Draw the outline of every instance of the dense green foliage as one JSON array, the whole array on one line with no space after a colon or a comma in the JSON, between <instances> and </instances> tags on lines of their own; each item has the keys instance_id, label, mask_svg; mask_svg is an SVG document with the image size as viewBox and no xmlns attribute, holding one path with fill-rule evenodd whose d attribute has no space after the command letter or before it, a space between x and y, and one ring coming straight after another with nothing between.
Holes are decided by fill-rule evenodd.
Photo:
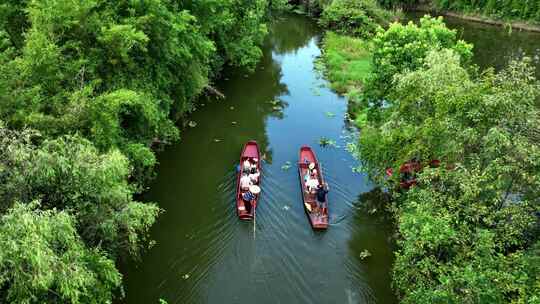
<instances>
[{"instance_id":1,"label":"dense green foliage","mask_svg":"<svg viewBox=\"0 0 540 304\"><path fill-rule=\"evenodd\" d=\"M367 126L360 143L367 167L378 166L379 172L386 165L396 168L405 161L415 158L425 162L435 158L441 159L443 166L420 173L420 185L399 196L395 207L401 238L395 268L394 281L406 303L430 302L493 303L525 303L529 300L538 301L540 272L538 261L538 213L540 209L540 145L538 139L540 132L540 116L534 102L540 95L540 86L534 78L534 70L525 62L514 62L504 71L498 74L488 72L478 78L472 78L460 64L459 56L450 50L430 52L423 67L397 76L389 100L399 101L383 111L389 112L384 124ZM385 155L373 155L380 150L386 150Z\"/></svg>"},{"instance_id":2,"label":"dense green foliage","mask_svg":"<svg viewBox=\"0 0 540 304\"><path fill-rule=\"evenodd\" d=\"M196 108L196 101L225 64L252 70L262 55L260 47L267 31L265 23L270 8L283 9L287 1L248 0L226 0L170 1L166 0L110 1L29 0L25 1L1 1L0 9L0 213L0 303L107 303L121 293L121 276L114 264L120 257L136 256L149 243L145 236L161 210L154 204L137 202L133 198L151 175L156 161L151 146L178 139L180 134L174 122Z\"/></svg>"},{"instance_id":3,"label":"dense green foliage","mask_svg":"<svg viewBox=\"0 0 540 304\"><path fill-rule=\"evenodd\" d=\"M172 121L194 108L193 101L208 84L210 78L225 63L253 68L262 54L258 47L267 31L263 22L267 1L185 1L180 4L174 4L167 1L109 2L86 1L78 2L56 0L52 1L30 1L20 5L4 4L9 11L1 16L4 25L1 62L0 97L0 118L11 127L19 128L24 126L36 129L51 137L76 131L93 140L102 151L117 146L129 156L138 170L155 164L147 147L154 141L170 141L179 137ZM24 24L14 30L11 24Z\"/></svg>"},{"instance_id":4,"label":"dense green foliage","mask_svg":"<svg viewBox=\"0 0 540 304\"><path fill-rule=\"evenodd\" d=\"M51 140L43 140L39 147L31 142L41 141L37 133L27 131L19 132L0 128L0 197L3 216L0 222L0 234L5 245L0 256L0 291L0 299L32 303L44 301L52 303L55 295L59 297L58 302L89 303L91 298L98 296L96 303L108 300L120 284L120 275L114 266L114 260L125 252L137 256L140 248L146 244L145 236L158 215L159 209L154 205L133 201L133 187L128 184L129 162L117 149L101 155L89 141L78 137L66 136ZM26 207L20 203L31 203L37 200L41 203ZM27 269L26 273L19 269Z\"/></svg>"},{"instance_id":5,"label":"dense green foliage","mask_svg":"<svg viewBox=\"0 0 540 304\"><path fill-rule=\"evenodd\" d=\"M421 18L419 26L411 21L406 25L399 23L394 23L386 30L380 29L377 33L373 40L373 71L372 78L368 84L370 94L379 98L387 94L388 89L392 87L392 77L397 74L407 70L414 70L422 65L424 59L428 51L434 49L450 48L456 51L460 55L462 60L466 63L472 56L472 46L459 39L458 41L456 31L450 30L444 24L442 18Z\"/></svg>"},{"instance_id":6,"label":"dense green foliage","mask_svg":"<svg viewBox=\"0 0 540 304\"><path fill-rule=\"evenodd\" d=\"M529 60L515 61L498 74L491 69L479 74L469 63L472 47L456 39L455 33L447 29L440 19L424 18L420 26L392 24L388 30L378 32L372 43L373 62L371 76L363 80L341 79L342 84L350 81L346 89L358 101L356 117L361 130L360 141L356 150L365 170L382 186L397 190L401 178L399 174L386 175L387 167L398 173L401 165L413 159L418 161L425 167L415 175L419 183L409 191L393 191L394 199L389 207L395 217L399 233L397 253L393 277L394 285L403 303L536 303L540 301L540 222L540 113L536 103L540 96L540 83L536 80ZM432 168L428 165L435 159L440 160L440 165ZM338 68L326 58L327 69ZM364 85L362 94L355 93L354 88ZM336 71L327 73L334 76Z\"/></svg>"},{"instance_id":7,"label":"dense green foliage","mask_svg":"<svg viewBox=\"0 0 540 304\"><path fill-rule=\"evenodd\" d=\"M455 10L473 13L479 13L499 18L506 18L527 20L531 20L536 22L540 22L540 1L534 0L527 1L519 0L506 0L502 1L492 0L485 0L481 1L467 0L452 1L446 0L435 0L434 3L438 9L449 10Z\"/></svg>"},{"instance_id":8,"label":"dense green foliage","mask_svg":"<svg viewBox=\"0 0 540 304\"><path fill-rule=\"evenodd\" d=\"M97 249L91 249L87 247L78 235L75 226L75 218L66 212L59 212L55 210L43 211L36 209L40 204L17 204L0 218L0 285L9 287L1 292L3 303L104 303L103 299L110 299L114 290L119 287L122 278L116 269L113 261L107 258Z\"/></svg>"},{"instance_id":9,"label":"dense green foliage","mask_svg":"<svg viewBox=\"0 0 540 304\"><path fill-rule=\"evenodd\" d=\"M413 7L419 4L429 4L440 10L462 11L460 12L480 14L502 19L510 19L529 20L535 22L540 22L540 1L536 0L455 0L378 0L380 4L387 8L398 7Z\"/></svg>"},{"instance_id":10,"label":"dense green foliage","mask_svg":"<svg viewBox=\"0 0 540 304\"><path fill-rule=\"evenodd\" d=\"M373 36L379 26L389 24L394 15L391 12L381 8L376 0L317 0L313 1L303 0L298 1L289 1L290 4L299 6L308 13L313 16L317 17L320 25L337 33L351 35L359 37L369 37Z\"/></svg>"},{"instance_id":11,"label":"dense green foliage","mask_svg":"<svg viewBox=\"0 0 540 304\"><path fill-rule=\"evenodd\" d=\"M335 31L340 34L347 34L362 37L368 37L372 36L380 25L388 24L391 18L391 14L387 11L379 7L375 0L334 0L324 8L319 23L324 27Z\"/></svg>"}]
</instances>

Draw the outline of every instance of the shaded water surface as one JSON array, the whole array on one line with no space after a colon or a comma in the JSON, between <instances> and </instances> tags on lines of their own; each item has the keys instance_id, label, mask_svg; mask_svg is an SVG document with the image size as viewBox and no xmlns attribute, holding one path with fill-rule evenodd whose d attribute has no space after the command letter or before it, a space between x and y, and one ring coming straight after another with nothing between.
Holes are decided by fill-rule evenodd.
<instances>
[{"instance_id":1,"label":"shaded water surface","mask_svg":"<svg viewBox=\"0 0 540 304\"><path fill-rule=\"evenodd\" d=\"M143 256L142 261L125 266L126 303L158 303L159 297L174 303L396 303L390 287L390 271L392 260L391 226L369 205L380 198L366 177L350 170L358 165L344 148L353 135L346 124L346 101L327 89L326 83L314 69L314 61L320 54L321 31L307 17L287 16L273 24L264 49L264 57L254 74L249 75L231 68L217 85L228 98L224 100L209 102L191 117L198 126L185 131L181 142L160 153L157 178L146 195L144 200L157 202L165 211L152 230L152 237L158 244ZM331 188L329 196L331 225L326 232L312 232L303 208L296 165L300 145L311 145L322 163L325 177ZM267 156L263 166L262 195L255 222L239 222L234 207L235 185L235 167L243 144L250 139L256 139ZM319 141L322 136L336 143L330 147L319 147ZM373 255L363 261L359 254L366 249Z\"/></svg>"}]
</instances>

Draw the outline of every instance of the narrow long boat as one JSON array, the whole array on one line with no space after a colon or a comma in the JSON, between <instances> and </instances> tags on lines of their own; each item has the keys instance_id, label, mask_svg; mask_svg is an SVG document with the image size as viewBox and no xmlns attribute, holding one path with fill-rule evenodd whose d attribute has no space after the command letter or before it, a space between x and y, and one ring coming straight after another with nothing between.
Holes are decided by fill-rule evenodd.
<instances>
[{"instance_id":1,"label":"narrow long boat","mask_svg":"<svg viewBox=\"0 0 540 304\"><path fill-rule=\"evenodd\" d=\"M309 146L302 146L300 152L298 166L304 208L313 229L327 229L329 216L328 215L328 200L325 196L325 202L319 205L316 198L316 194L310 193L308 191L303 177L308 173L310 163L314 163L317 171L317 177L319 184L324 185L324 180L320 164L317 159L315 154Z\"/></svg>"},{"instance_id":2,"label":"narrow long boat","mask_svg":"<svg viewBox=\"0 0 540 304\"><path fill-rule=\"evenodd\" d=\"M252 207L249 213L242 198L243 191L240 187L240 179L242 175L243 169L243 162L246 160L253 161L253 159L258 159L257 166L258 172L261 173L261 162L260 153L258 145L256 141L252 140L246 143L243 149L240 157L239 168L237 176L237 185L236 204L236 208L238 216L241 220L252 220L254 217L255 211L260 194L255 195L255 199L251 203ZM262 174L260 174L258 181L258 185L260 186Z\"/></svg>"}]
</instances>

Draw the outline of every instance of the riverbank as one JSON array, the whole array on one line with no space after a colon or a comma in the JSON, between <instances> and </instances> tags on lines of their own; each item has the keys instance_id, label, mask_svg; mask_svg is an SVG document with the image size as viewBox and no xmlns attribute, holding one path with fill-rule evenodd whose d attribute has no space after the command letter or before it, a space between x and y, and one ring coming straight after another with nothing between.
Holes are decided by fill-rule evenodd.
<instances>
[{"instance_id":1,"label":"riverbank","mask_svg":"<svg viewBox=\"0 0 540 304\"><path fill-rule=\"evenodd\" d=\"M438 15L447 16L464 20L478 23L485 24L502 27L513 30L514 29L533 32L540 33L540 24L529 22L522 20L504 20L496 19L486 15L465 13L466 12L449 11L439 10L431 6L425 5L421 5L411 8L411 11L419 12L428 13L432 15Z\"/></svg>"},{"instance_id":2,"label":"riverbank","mask_svg":"<svg viewBox=\"0 0 540 304\"><path fill-rule=\"evenodd\" d=\"M511 66L496 73L473 74L467 69L473 57L472 46L460 41L456 31L450 31L440 19L425 18L418 25L411 23L405 26L396 23L375 37L369 53L372 58L371 69L363 80L343 77L354 73L346 70L338 64L330 64L332 57L349 58L360 50L350 50L351 38L328 35L324 45L323 59L327 67L326 76L351 100L355 97L354 113L360 118L355 121L361 133L356 153L362 161L363 168L380 185L390 189L400 187L400 173L388 178L386 167L403 174L402 165L414 158L425 169L414 172L418 182L413 189L394 192L394 200L388 207L393 211L399 235L392 281L401 302L408 303L455 302L474 302L481 297L492 303L522 302L539 293L534 280L540 272L537 261L540 247L536 231L538 207L521 198L514 204L505 203L510 194L519 193L520 197L538 197L531 185L538 182L538 159L521 160L520 153L540 155L538 144L534 137L512 129L512 121L531 121L524 128L534 134L538 129L536 99L540 94L530 58L520 61L502 51L500 59ZM493 41L491 47L478 49L481 53L501 48L500 41ZM434 166L432 161L435 157L447 165ZM503 138L519 141L521 148L507 142ZM507 172L518 172L526 179L516 178ZM500 220L511 213L511 220ZM525 161L528 165L512 166ZM363 87L362 92L358 94L355 89ZM506 233L517 228L517 233ZM356 42L362 48L366 43ZM500 122L509 127L500 128ZM341 41L347 45L340 45L335 41ZM470 150L470 146L483 148ZM518 282L518 278L530 278ZM349 64L345 59L340 64Z\"/></svg>"},{"instance_id":3,"label":"riverbank","mask_svg":"<svg viewBox=\"0 0 540 304\"><path fill-rule=\"evenodd\" d=\"M369 43L362 39L338 34L328 31L325 35L323 43L322 63L326 66L323 70L327 78L330 82L333 90L342 95L361 91L363 83L369 75L371 68L371 55Z\"/></svg>"}]
</instances>

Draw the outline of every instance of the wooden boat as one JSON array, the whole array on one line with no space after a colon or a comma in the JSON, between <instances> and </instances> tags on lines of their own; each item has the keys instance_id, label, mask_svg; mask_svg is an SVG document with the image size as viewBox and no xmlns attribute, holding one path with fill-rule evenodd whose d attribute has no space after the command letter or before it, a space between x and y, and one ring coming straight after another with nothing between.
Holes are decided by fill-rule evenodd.
<instances>
[{"instance_id":1,"label":"wooden boat","mask_svg":"<svg viewBox=\"0 0 540 304\"><path fill-rule=\"evenodd\" d=\"M407 190L412 187L417 185L417 177L416 179L417 174L423 170L424 166L420 162L415 160L411 160L401 165L399 169L399 174L400 180L399 184L401 188ZM440 160L434 159L429 162L428 166L433 168L440 167ZM388 177L393 177L393 168L387 168L386 173Z\"/></svg>"},{"instance_id":2,"label":"wooden boat","mask_svg":"<svg viewBox=\"0 0 540 304\"><path fill-rule=\"evenodd\" d=\"M244 201L242 198L242 194L247 191L243 191L240 187L240 179L242 175L243 171L243 164L245 160L253 161L253 159L257 159L257 169L260 174L261 172L261 168L260 153L259 148L257 142L252 140L246 143L243 149L240 157L239 168L237 176L237 185L236 204L236 208L238 216L241 220L252 220L254 217L257 204L260 194L255 195L255 199L251 203L252 206L250 212L248 212ZM258 184L256 184L260 186L262 175L262 173L259 177Z\"/></svg>"},{"instance_id":3,"label":"wooden boat","mask_svg":"<svg viewBox=\"0 0 540 304\"><path fill-rule=\"evenodd\" d=\"M301 186L304 208L309 219L311 225L313 229L327 229L329 217L328 214L328 203L327 196L324 203L320 204L317 201L315 193L309 193L307 189L304 177L309 172L309 164L314 162L317 173L318 183L324 185L324 180L320 164L311 148L307 146L302 146L300 152L298 166L300 182Z\"/></svg>"}]
</instances>

